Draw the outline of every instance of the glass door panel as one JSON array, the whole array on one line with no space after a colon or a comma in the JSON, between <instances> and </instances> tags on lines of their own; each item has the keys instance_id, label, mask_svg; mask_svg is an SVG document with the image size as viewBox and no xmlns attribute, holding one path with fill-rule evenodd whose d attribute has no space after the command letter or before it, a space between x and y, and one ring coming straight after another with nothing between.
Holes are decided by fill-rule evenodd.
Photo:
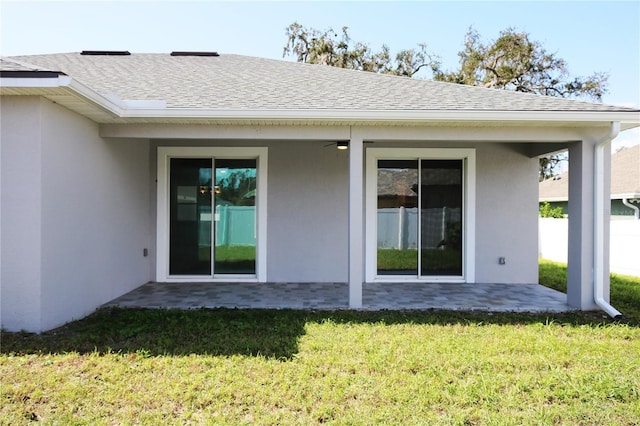
<instances>
[{"instance_id":1,"label":"glass door panel","mask_svg":"<svg viewBox=\"0 0 640 426\"><path fill-rule=\"evenodd\" d=\"M215 159L215 184L214 188L215 210L215 225L214 274L256 274L256 159Z\"/></svg>"},{"instance_id":2,"label":"glass door panel","mask_svg":"<svg viewBox=\"0 0 640 426\"><path fill-rule=\"evenodd\" d=\"M418 160L379 160L377 174L377 275L418 275Z\"/></svg>"},{"instance_id":3,"label":"glass door panel","mask_svg":"<svg viewBox=\"0 0 640 426\"><path fill-rule=\"evenodd\" d=\"M421 246L421 276L462 276L462 248L463 244L462 213L463 187L462 183L463 169L463 160L421 160L420 172L421 189L420 200L421 218L420 234Z\"/></svg>"},{"instance_id":4,"label":"glass door panel","mask_svg":"<svg viewBox=\"0 0 640 426\"><path fill-rule=\"evenodd\" d=\"M211 275L211 203L212 159L195 159L173 158L170 162L170 199L169 275Z\"/></svg>"}]
</instances>

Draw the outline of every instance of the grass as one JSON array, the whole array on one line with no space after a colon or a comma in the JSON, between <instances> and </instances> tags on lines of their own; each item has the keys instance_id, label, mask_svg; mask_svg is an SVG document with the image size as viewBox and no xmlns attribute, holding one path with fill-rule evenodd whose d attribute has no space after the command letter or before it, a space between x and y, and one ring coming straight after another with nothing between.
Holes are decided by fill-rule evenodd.
<instances>
[{"instance_id":1,"label":"grass","mask_svg":"<svg viewBox=\"0 0 640 426\"><path fill-rule=\"evenodd\" d=\"M216 271L220 273L245 273L250 274L255 272L255 263L256 247L249 245L223 245L215 247L215 253ZM209 263L211 256L211 247L199 247L199 260Z\"/></svg>"},{"instance_id":2,"label":"grass","mask_svg":"<svg viewBox=\"0 0 640 426\"><path fill-rule=\"evenodd\" d=\"M0 352L0 424L28 424L36 420L49 424L358 424L527 425L554 424L579 425L636 425L640 416L640 322L628 318L626 323L616 322L594 313L570 313L554 315L431 311L413 312L320 312L285 310L199 310L193 311L109 309L42 335L2 332ZM632 279L616 297L638 297L640 287ZM561 266L542 264L540 279L562 275ZM619 285L612 280L612 298Z\"/></svg>"},{"instance_id":3,"label":"grass","mask_svg":"<svg viewBox=\"0 0 640 426\"><path fill-rule=\"evenodd\" d=\"M640 277L629 276L612 273L610 277L610 303L623 314L625 320L636 325L640 324ZM539 273L540 279L540 283L546 286L566 293L566 284L567 268L566 264L544 260L540 260Z\"/></svg>"},{"instance_id":4,"label":"grass","mask_svg":"<svg viewBox=\"0 0 640 426\"><path fill-rule=\"evenodd\" d=\"M402 250L394 249L377 249L377 263L379 271L407 271L416 270L418 266L417 249L406 249ZM430 271L435 270L455 270L460 268L461 262L460 252L453 250L424 249L422 261L425 269Z\"/></svg>"}]
</instances>

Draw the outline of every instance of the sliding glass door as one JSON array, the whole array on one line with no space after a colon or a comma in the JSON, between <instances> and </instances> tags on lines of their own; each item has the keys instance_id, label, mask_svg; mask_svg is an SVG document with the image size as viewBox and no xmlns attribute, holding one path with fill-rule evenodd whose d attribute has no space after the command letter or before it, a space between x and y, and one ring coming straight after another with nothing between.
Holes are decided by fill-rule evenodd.
<instances>
[{"instance_id":1,"label":"sliding glass door","mask_svg":"<svg viewBox=\"0 0 640 426\"><path fill-rule=\"evenodd\" d=\"M171 158L169 165L169 276L211 276L225 274L256 275L256 207L257 159Z\"/></svg>"},{"instance_id":2,"label":"sliding glass door","mask_svg":"<svg viewBox=\"0 0 640 426\"><path fill-rule=\"evenodd\" d=\"M463 277L463 237L464 233L463 208L463 160L459 159L377 159L377 213L376 217L377 229L377 276L402 276L435 277L440 276Z\"/></svg>"}]
</instances>

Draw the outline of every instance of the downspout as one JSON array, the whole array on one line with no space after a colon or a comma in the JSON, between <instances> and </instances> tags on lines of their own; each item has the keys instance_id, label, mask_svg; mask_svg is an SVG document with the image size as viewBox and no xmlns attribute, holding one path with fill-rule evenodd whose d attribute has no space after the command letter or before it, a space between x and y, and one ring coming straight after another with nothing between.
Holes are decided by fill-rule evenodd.
<instances>
[{"instance_id":1,"label":"downspout","mask_svg":"<svg viewBox=\"0 0 640 426\"><path fill-rule=\"evenodd\" d=\"M609 315L615 319L623 315L604 299L604 212L604 150L615 137L619 134L620 128L620 122L612 122L610 130L606 136L596 143L594 155L594 260L593 280L594 292L594 300L597 305Z\"/></svg>"},{"instance_id":2,"label":"downspout","mask_svg":"<svg viewBox=\"0 0 640 426\"><path fill-rule=\"evenodd\" d=\"M629 202L627 198L622 198L622 202L625 206L634 210L634 217L636 220L640 219L640 208Z\"/></svg>"}]
</instances>

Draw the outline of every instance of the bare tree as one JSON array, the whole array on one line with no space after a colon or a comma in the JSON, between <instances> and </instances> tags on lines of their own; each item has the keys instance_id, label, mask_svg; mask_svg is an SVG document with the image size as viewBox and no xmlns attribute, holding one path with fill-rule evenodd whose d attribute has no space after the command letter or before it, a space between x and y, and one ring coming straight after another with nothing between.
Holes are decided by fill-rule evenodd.
<instances>
[{"instance_id":1,"label":"bare tree","mask_svg":"<svg viewBox=\"0 0 640 426\"><path fill-rule=\"evenodd\" d=\"M380 51L375 52L367 45L361 42L354 42L348 34L348 27L343 27L340 36L330 28L324 31L311 28L307 28L295 22L286 28L287 42L283 50L283 57L293 55L298 62L312 63L379 73L411 77L424 68L435 69L438 63L436 58L428 52L426 44L420 43L417 48L408 49L399 51L393 59L388 46L383 45Z\"/></svg>"}]
</instances>

